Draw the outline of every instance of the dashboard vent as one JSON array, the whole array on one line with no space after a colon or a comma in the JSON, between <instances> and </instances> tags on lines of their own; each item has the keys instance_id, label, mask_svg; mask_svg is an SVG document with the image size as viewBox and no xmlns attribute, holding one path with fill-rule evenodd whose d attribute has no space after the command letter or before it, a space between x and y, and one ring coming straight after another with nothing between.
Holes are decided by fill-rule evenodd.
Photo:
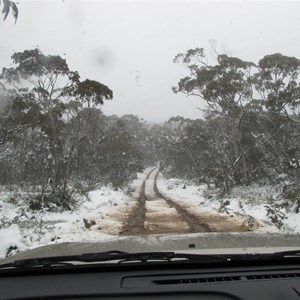
<instances>
[{"instance_id":1,"label":"dashboard vent","mask_svg":"<svg viewBox=\"0 0 300 300\"><path fill-rule=\"evenodd\" d=\"M242 280L240 276L227 276L225 277L213 277L193 278L176 279L168 280L158 280L152 281L156 284L160 285L179 284L185 284L204 283L213 283L224 282L237 281Z\"/></svg>"},{"instance_id":2,"label":"dashboard vent","mask_svg":"<svg viewBox=\"0 0 300 300\"><path fill-rule=\"evenodd\" d=\"M193 284L210 283L233 282L237 281L258 280L282 279L299 278L300 278L300 273L284 273L280 274L261 274L249 275L233 276L211 277L186 278L176 279L171 279L153 280L153 283L159 285L169 285L176 284L174 285L185 284Z\"/></svg>"},{"instance_id":3,"label":"dashboard vent","mask_svg":"<svg viewBox=\"0 0 300 300\"><path fill-rule=\"evenodd\" d=\"M273 279L277 279L294 278L300 278L300 273L290 273L288 274L285 273L281 274L267 274L253 275L249 275L245 276L247 280L256 280Z\"/></svg>"}]
</instances>

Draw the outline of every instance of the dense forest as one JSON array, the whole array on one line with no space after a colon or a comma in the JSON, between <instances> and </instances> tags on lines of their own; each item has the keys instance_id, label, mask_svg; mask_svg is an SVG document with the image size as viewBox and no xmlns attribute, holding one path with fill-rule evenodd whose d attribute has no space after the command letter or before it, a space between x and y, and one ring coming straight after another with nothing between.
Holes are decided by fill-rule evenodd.
<instances>
[{"instance_id":1,"label":"dense forest","mask_svg":"<svg viewBox=\"0 0 300 300\"><path fill-rule=\"evenodd\" d=\"M236 186L245 186L255 183L263 185L282 183L287 197L292 201L299 201L300 147L300 88L299 84L300 60L277 53L263 57L257 64L223 54L216 54L213 59L206 57L204 49L197 47L175 57L174 62L183 65L189 75L180 79L173 92L199 97L199 102L205 102L208 108L200 113L201 119L193 120L177 116L171 118L163 124L150 124L134 115L116 116L105 116L100 107L113 99L113 90L96 80L82 80L78 72L70 70L67 61L56 55L44 55L38 48L12 54L12 67L3 69L0 75L0 184L10 188L19 187L35 193L32 208L39 208L41 201L69 209L74 190L90 190L101 184L111 184L115 189L124 188L141 170L150 165L159 164L166 175L216 186L221 197Z\"/></svg>"}]
</instances>

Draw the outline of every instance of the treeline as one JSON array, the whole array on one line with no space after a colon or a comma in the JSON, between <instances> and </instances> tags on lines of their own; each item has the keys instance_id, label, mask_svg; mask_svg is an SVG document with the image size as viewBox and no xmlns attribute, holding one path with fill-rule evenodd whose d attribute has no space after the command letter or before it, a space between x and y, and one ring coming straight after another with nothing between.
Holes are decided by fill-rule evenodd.
<instances>
[{"instance_id":1,"label":"treeline","mask_svg":"<svg viewBox=\"0 0 300 300\"><path fill-rule=\"evenodd\" d=\"M236 185L247 185L254 182L263 184L267 182L274 183L286 176L298 187L299 177L299 172L291 167L290 160L300 159L300 87L299 83L300 63L299 59L282 55L278 53L265 56L256 64L223 54L215 55L213 60L208 59L203 48L189 49L186 54L178 54L173 61L182 65L188 70L188 76L179 80L177 87L172 88L174 92L199 97L200 101L205 102L208 108L205 112L204 120L190 121L177 118L178 133L169 140L168 153L165 159L167 167L176 176L182 175L208 182L215 182L225 192Z\"/></svg>"},{"instance_id":2,"label":"treeline","mask_svg":"<svg viewBox=\"0 0 300 300\"><path fill-rule=\"evenodd\" d=\"M185 66L189 74L180 80L174 92L198 97L207 104L208 109L198 114L203 118L196 120L174 117L163 124L148 124L136 116L128 115L121 117L104 115L101 111L101 105L113 98L112 89L94 80L81 80L79 73L70 70L65 60L58 56L45 55L36 49L15 53L12 57L12 68L3 68L0 78L1 106L0 111L0 185L40 186L43 192L54 195L49 201L64 197L66 204L70 198L68 187L78 183L84 183L91 188L99 184L111 184L115 189L122 188L147 166L158 163L169 176L191 179L199 183L215 184L223 195L236 185L276 183L284 180L294 184L297 190L299 179L299 168L292 167L300 156L300 91L299 82L300 60L279 54L267 55L256 64L222 54L210 63L201 47L176 56L174 61ZM286 189L296 197L300 193L296 190Z\"/></svg>"},{"instance_id":3,"label":"treeline","mask_svg":"<svg viewBox=\"0 0 300 300\"><path fill-rule=\"evenodd\" d=\"M101 106L107 100L111 100L113 96L112 90L103 84L93 80L81 80L80 75L76 72L70 70L65 60L59 56L45 55L37 49L14 53L12 57L12 68L3 68L0 79L0 93L1 97L0 118L0 185L15 185L23 187L37 187L39 192L39 198L69 208L68 203L71 199L71 189L77 183L81 183L91 188L99 184L111 184L115 189L122 188L139 172L143 170L146 151L143 143L146 127L145 122L134 116L130 115L119 117L102 115Z\"/></svg>"},{"instance_id":4,"label":"treeline","mask_svg":"<svg viewBox=\"0 0 300 300\"><path fill-rule=\"evenodd\" d=\"M289 188L287 192L295 193L294 188L298 188L299 176L299 169L293 167L290 162L293 157L299 157L300 139L299 141L300 125L280 116L267 112L257 114L249 112L245 117L240 127L240 132L239 148L235 148L235 142L232 137L232 125L227 118L220 116L209 116L203 120L191 120L180 117L172 118L159 129L161 133L157 148L163 163L163 171L171 176L195 181L197 183L215 184L219 189L222 196L235 186L241 185L246 186L252 183L265 184L273 184L289 182L293 188ZM238 149L242 152L237 153Z\"/></svg>"},{"instance_id":5,"label":"treeline","mask_svg":"<svg viewBox=\"0 0 300 300\"><path fill-rule=\"evenodd\" d=\"M28 186L49 185L66 189L71 179L71 184L80 182L91 188L101 184L111 184L115 189L122 188L135 177L137 172L141 172L144 168L144 152L141 144L144 122L137 117L130 115L126 115L122 117L103 115L99 109L82 110L80 114L81 127L82 132L78 131L79 116L75 119L60 124L58 139L60 143L56 151L58 158L58 167L56 168L50 141L47 135L39 128L27 128L14 133L14 137L1 146L0 159L0 184L5 185L11 184Z\"/></svg>"}]
</instances>

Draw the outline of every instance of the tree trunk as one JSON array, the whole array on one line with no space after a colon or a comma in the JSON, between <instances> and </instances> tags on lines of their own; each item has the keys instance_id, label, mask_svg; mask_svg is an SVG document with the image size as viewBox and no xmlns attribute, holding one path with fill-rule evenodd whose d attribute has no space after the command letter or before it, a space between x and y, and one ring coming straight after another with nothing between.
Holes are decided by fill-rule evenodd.
<instances>
[{"instance_id":1,"label":"tree trunk","mask_svg":"<svg viewBox=\"0 0 300 300\"><path fill-rule=\"evenodd\" d=\"M67 186L68 181L70 176L70 168L72 156L75 148L75 147L74 143L70 148L70 149L67 160L65 173L64 184L64 188L63 186L64 192L66 192Z\"/></svg>"},{"instance_id":2,"label":"tree trunk","mask_svg":"<svg viewBox=\"0 0 300 300\"><path fill-rule=\"evenodd\" d=\"M54 167L52 171L52 185L55 187L59 186L60 180L60 174L59 161L57 147L58 149L58 142L56 128L54 119L52 114L50 112L50 115L49 113L52 130L52 136L50 137L52 145L52 153L54 161Z\"/></svg>"}]
</instances>

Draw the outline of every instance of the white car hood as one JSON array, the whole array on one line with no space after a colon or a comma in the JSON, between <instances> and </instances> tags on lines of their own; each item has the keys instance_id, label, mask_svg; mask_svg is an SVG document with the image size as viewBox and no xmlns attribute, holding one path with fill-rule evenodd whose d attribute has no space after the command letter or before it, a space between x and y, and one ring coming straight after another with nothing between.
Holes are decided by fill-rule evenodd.
<instances>
[{"instance_id":1,"label":"white car hood","mask_svg":"<svg viewBox=\"0 0 300 300\"><path fill-rule=\"evenodd\" d=\"M130 236L113 238L107 241L95 242L75 242L59 243L38 247L4 259L0 261L1 264L11 262L20 259L68 255L77 255L85 253L91 253L115 250L130 252L172 251L177 252L208 254L256 253L269 253L288 250L300 249L300 235L296 234L264 233L198 233L190 234L168 235Z\"/></svg>"}]
</instances>

